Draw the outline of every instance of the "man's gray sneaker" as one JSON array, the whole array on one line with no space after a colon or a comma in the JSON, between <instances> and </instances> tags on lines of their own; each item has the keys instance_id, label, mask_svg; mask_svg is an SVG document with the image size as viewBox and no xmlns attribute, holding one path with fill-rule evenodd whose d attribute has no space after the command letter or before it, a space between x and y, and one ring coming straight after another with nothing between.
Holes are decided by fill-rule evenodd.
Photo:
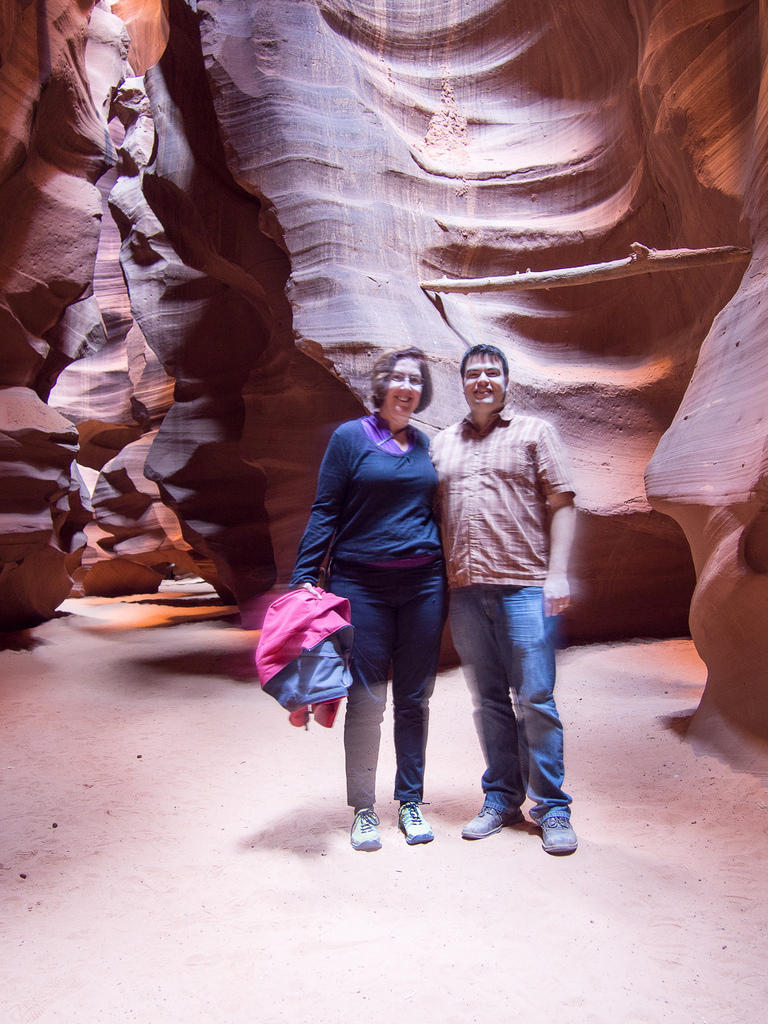
<instances>
[{"instance_id":1,"label":"man's gray sneaker","mask_svg":"<svg viewBox=\"0 0 768 1024\"><path fill-rule=\"evenodd\" d=\"M540 823L543 849L550 854L556 855L569 854L576 851L578 844L578 840L568 817L560 816L550 816Z\"/></svg>"},{"instance_id":2,"label":"man's gray sneaker","mask_svg":"<svg viewBox=\"0 0 768 1024\"><path fill-rule=\"evenodd\" d=\"M356 812L350 835L352 847L356 850L368 852L377 850L381 848L381 838L378 830L379 820L373 808L364 808Z\"/></svg>"},{"instance_id":3,"label":"man's gray sneaker","mask_svg":"<svg viewBox=\"0 0 768 1024\"><path fill-rule=\"evenodd\" d=\"M485 804L474 818L464 826L461 834L462 838L471 840L484 838L499 832L503 827L518 824L524 821L524 817L519 808L508 811L502 811L489 805Z\"/></svg>"},{"instance_id":4,"label":"man's gray sneaker","mask_svg":"<svg viewBox=\"0 0 768 1024\"><path fill-rule=\"evenodd\" d=\"M434 838L434 833L428 823L423 817L418 802L404 802L400 807L398 818L398 826L405 836L406 842L411 845L431 842Z\"/></svg>"}]
</instances>

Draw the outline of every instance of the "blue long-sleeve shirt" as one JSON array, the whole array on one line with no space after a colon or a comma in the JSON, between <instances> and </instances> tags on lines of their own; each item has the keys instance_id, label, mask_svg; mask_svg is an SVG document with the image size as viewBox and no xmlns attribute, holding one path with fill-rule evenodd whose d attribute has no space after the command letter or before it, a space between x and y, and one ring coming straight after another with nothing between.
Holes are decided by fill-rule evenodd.
<instances>
[{"instance_id":1,"label":"blue long-sleeve shirt","mask_svg":"<svg viewBox=\"0 0 768 1024\"><path fill-rule=\"evenodd\" d=\"M329 546L333 538L333 557L345 562L365 564L426 556L440 557L441 552L439 533L433 515L433 503L438 481L428 451L429 441L421 431L413 430L414 444L408 452L395 454L382 451L366 434L360 419L341 425L332 435L319 470L317 492L299 549L291 581L292 586L315 581Z\"/></svg>"}]
</instances>

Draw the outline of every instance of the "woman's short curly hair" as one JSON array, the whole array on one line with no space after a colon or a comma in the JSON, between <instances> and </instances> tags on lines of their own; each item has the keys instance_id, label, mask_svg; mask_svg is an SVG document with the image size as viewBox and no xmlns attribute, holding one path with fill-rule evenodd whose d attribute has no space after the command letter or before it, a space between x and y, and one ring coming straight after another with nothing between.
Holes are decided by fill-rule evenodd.
<instances>
[{"instance_id":1,"label":"woman's short curly hair","mask_svg":"<svg viewBox=\"0 0 768 1024\"><path fill-rule=\"evenodd\" d=\"M426 356L422 350L416 347L410 347L405 349L386 352L377 358L373 365L371 372L371 396L373 405L376 410L380 409L386 394L392 374L398 361L408 358L416 360L419 364L422 381L421 397L414 412L420 412L430 404L433 395L431 377Z\"/></svg>"}]
</instances>

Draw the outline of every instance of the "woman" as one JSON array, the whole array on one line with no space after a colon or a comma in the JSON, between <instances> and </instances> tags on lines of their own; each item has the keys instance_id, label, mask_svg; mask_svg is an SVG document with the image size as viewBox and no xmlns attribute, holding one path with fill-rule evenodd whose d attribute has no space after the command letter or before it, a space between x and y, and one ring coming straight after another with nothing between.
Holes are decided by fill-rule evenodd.
<instances>
[{"instance_id":1,"label":"woman","mask_svg":"<svg viewBox=\"0 0 768 1024\"><path fill-rule=\"evenodd\" d=\"M388 677L391 668L397 769L393 796L400 801L398 822L408 844L427 843L435 837L421 810L429 699L433 689L445 616L444 570L438 529L431 510L438 480L429 457L427 436L409 425L412 414L426 408L432 396L431 380L424 353L415 347L381 355L372 369L373 415L342 424L332 435L319 472L316 498L299 549L291 584L314 586L329 546L331 550L329 591L349 599L355 635L352 657L353 682L348 693L344 731L348 803L355 810L350 840L355 850L374 851L382 846L374 805L376 772Z\"/></svg>"}]
</instances>

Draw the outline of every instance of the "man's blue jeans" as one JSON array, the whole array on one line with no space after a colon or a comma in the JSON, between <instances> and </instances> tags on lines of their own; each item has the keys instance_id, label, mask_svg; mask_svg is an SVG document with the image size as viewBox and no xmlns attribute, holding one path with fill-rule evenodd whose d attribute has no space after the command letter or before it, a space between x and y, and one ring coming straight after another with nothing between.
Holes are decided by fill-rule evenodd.
<instances>
[{"instance_id":1,"label":"man's blue jeans","mask_svg":"<svg viewBox=\"0 0 768 1024\"><path fill-rule=\"evenodd\" d=\"M387 681L391 669L395 747L397 767L393 797L401 802L422 801L430 698L433 692L446 613L445 575L442 560L422 567L386 568L333 563L329 590L350 600L351 620L355 630L351 667L353 679L347 698L344 733L348 804L356 809L373 806L376 799L376 775L382 722L387 698Z\"/></svg>"},{"instance_id":2,"label":"man's blue jeans","mask_svg":"<svg viewBox=\"0 0 768 1024\"><path fill-rule=\"evenodd\" d=\"M529 814L537 823L553 815L569 817L570 796L564 792L563 728L554 702L555 666L554 620L543 615L542 587L518 587L498 585L474 585L451 591L450 628L473 697L475 722L487 764L482 783L486 803L502 811L518 809L527 795L535 802Z\"/></svg>"}]
</instances>

